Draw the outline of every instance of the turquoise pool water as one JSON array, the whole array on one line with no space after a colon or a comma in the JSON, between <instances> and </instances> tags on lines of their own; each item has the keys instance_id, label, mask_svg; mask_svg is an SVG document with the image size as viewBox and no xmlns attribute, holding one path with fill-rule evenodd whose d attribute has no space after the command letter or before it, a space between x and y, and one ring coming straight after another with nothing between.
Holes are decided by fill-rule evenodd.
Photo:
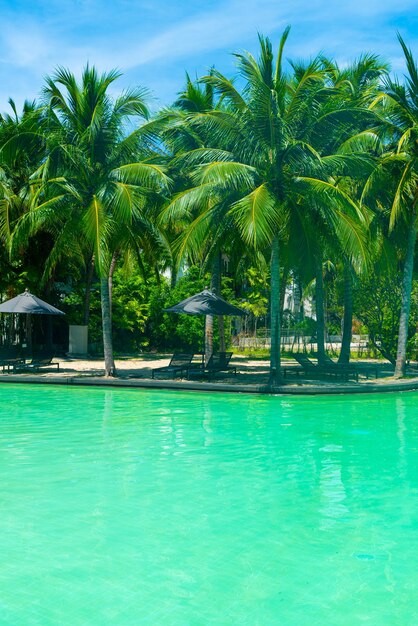
<instances>
[{"instance_id":1,"label":"turquoise pool water","mask_svg":"<svg viewBox=\"0 0 418 626\"><path fill-rule=\"evenodd\" d=\"M207 626L328 626L416 626L418 622L418 394L300 398L14 385L0 385L0 557L0 626Z\"/></svg>"}]
</instances>

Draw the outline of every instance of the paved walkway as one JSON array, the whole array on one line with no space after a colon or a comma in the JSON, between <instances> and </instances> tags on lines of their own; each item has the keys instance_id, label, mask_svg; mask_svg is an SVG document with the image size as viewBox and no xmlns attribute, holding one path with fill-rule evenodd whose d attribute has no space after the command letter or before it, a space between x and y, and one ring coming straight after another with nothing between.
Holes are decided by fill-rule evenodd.
<instances>
[{"instance_id":1,"label":"paved walkway","mask_svg":"<svg viewBox=\"0 0 418 626\"><path fill-rule=\"evenodd\" d=\"M231 392L293 394L304 395L323 394L360 393L418 390L418 374L401 380L392 379L390 364L379 363L379 379L368 379L361 377L358 383L340 381L331 378L320 380L316 380L294 376L291 371L287 378L286 384L272 389L267 386L269 370L268 361L237 357L232 362L238 369L238 375L220 373L213 382L195 380L191 381L175 379L175 380L159 378L155 380L151 379L151 369L169 364L169 358L152 355L146 355L137 359L117 359L116 363L118 374L118 378L104 378L103 360L56 359L60 362L60 370L42 370L38 373L0 374L0 382L13 382L65 384L126 387L138 387Z\"/></svg>"}]
</instances>

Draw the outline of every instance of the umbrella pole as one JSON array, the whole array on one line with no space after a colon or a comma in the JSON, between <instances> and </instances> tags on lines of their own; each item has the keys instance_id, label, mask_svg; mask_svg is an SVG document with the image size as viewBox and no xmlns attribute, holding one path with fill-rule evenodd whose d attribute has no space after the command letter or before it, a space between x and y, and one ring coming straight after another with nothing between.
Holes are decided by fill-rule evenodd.
<instances>
[{"instance_id":1,"label":"umbrella pole","mask_svg":"<svg viewBox=\"0 0 418 626\"><path fill-rule=\"evenodd\" d=\"M8 340L7 342L9 346L12 346L14 342L14 338L15 318L14 314L12 313L10 317L9 324L7 328Z\"/></svg>"},{"instance_id":2,"label":"umbrella pole","mask_svg":"<svg viewBox=\"0 0 418 626\"><path fill-rule=\"evenodd\" d=\"M31 354L32 352L32 323L31 316L30 314L26 314L26 341L28 353Z\"/></svg>"},{"instance_id":3,"label":"umbrella pole","mask_svg":"<svg viewBox=\"0 0 418 626\"><path fill-rule=\"evenodd\" d=\"M205 351L206 345L206 316L204 316L203 325L203 335L202 354L202 366L204 369L205 365L205 355L206 349Z\"/></svg>"}]
</instances>

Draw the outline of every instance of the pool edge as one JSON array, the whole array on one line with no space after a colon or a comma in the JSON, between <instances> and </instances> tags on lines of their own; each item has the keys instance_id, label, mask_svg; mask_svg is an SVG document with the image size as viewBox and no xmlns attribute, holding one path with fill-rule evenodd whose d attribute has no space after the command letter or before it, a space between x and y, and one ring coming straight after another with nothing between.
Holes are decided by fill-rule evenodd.
<instances>
[{"instance_id":1,"label":"pool edge","mask_svg":"<svg viewBox=\"0 0 418 626\"><path fill-rule=\"evenodd\" d=\"M81 386L127 388L140 388L153 389L210 392L258 394L269 395L340 395L368 393L386 393L391 392L418 391L418 378L411 381L405 381L387 382L383 384L370 383L338 385L329 385L279 386L272 388L265 385L241 385L217 382L217 383L189 381L182 381L142 379L91 377L47 376L21 375L0 376L0 383L37 384L51 384L69 386Z\"/></svg>"}]
</instances>

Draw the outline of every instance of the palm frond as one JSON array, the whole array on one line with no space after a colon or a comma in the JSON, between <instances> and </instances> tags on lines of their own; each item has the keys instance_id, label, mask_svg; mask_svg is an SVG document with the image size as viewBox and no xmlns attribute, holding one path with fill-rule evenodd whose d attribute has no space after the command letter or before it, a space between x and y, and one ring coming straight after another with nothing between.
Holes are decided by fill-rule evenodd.
<instances>
[{"instance_id":1,"label":"palm frond","mask_svg":"<svg viewBox=\"0 0 418 626\"><path fill-rule=\"evenodd\" d=\"M116 168L111 173L111 177L116 180L129 184L139 185L144 188L151 189L156 191L166 189L170 184L170 178L165 174L164 167L150 163L138 162L136 163L129 163Z\"/></svg>"},{"instance_id":2,"label":"palm frond","mask_svg":"<svg viewBox=\"0 0 418 626\"><path fill-rule=\"evenodd\" d=\"M247 189L252 187L257 177L257 173L256 169L248 165L240 163L224 161L215 162L195 168L191 175L193 181L197 184L203 184L207 183L221 187L224 189Z\"/></svg>"},{"instance_id":3,"label":"palm frond","mask_svg":"<svg viewBox=\"0 0 418 626\"><path fill-rule=\"evenodd\" d=\"M243 239L247 243L256 248L260 246L267 245L271 242L275 234L283 228L285 221L283 213L278 205L276 200L269 190L266 184L262 184L251 192L233 204L231 208L231 215L237 225Z\"/></svg>"},{"instance_id":4,"label":"palm frond","mask_svg":"<svg viewBox=\"0 0 418 626\"><path fill-rule=\"evenodd\" d=\"M203 183L196 187L191 188L174 195L173 199L165 206L161 212L159 220L160 224L165 224L175 220L181 220L192 215L193 210L200 210L208 204L213 198L215 194L213 183Z\"/></svg>"},{"instance_id":5,"label":"palm frond","mask_svg":"<svg viewBox=\"0 0 418 626\"><path fill-rule=\"evenodd\" d=\"M389 231L392 231L400 216L403 208L402 203L403 196L405 192L405 189L408 178L411 176L413 163L414 162L410 161L405 165L402 175L399 180L393 200L390 212Z\"/></svg>"}]
</instances>

